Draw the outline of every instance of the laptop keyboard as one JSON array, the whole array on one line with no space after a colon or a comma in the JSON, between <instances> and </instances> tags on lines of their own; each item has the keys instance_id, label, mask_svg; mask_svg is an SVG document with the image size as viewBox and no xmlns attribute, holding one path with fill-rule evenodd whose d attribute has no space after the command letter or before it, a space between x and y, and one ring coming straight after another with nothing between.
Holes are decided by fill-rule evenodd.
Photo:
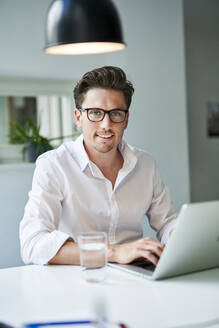
<instances>
[{"instance_id":1,"label":"laptop keyboard","mask_svg":"<svg viewBox=\"0 0 219 328\"><path fill-rule=\"evenodd\" d=\"M152 272L155 270L156 266L154 264L147 260L144 260L140 261L135 261L130 264L132 265L143 268Z\"/></svg>"}]
</instances>

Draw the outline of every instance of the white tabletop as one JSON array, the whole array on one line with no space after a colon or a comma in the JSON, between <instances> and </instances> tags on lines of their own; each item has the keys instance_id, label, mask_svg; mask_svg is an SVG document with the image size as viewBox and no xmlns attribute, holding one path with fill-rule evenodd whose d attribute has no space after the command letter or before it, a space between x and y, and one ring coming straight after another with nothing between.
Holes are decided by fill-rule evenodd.
<instances>
[{"instance_id":1,"label":"white tabletop","mask_svg":"<svg viewBox=\"0 0 219 328\"><path fill-rule=\"evenodd\" d=\"M0 270L0 320L19 327L23 323L35 321L72 319L86 317L98 310L104 312L111 320L126 323L130 328L189 327L219 327L219 269L210 270L160 281L151 281L136 277L124 272L109 268L108 279L105 283L93 284L84 282L81 277L80 267L74 266L39 266L34 265Z\"/></svg>"}]
</instances>

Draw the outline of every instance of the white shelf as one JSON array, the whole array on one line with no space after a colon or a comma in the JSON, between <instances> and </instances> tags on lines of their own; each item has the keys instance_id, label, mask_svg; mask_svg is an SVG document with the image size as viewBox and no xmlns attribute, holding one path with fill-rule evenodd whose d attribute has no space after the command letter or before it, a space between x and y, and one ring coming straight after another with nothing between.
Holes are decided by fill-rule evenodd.
<instances>
[{"instance_id":1,"label":"white shelf","mask_svg":"<svg viewBox=\"0 0 219 328\"><path fill-rule=\"evenodd\" d=\"M13 169L11 170L17 169L15 170L20 169L33 169L35 167L35 163L32 163L25 162L21 163L12 163L8 164L6 163L0 164L0 170L8 170Z\"/></svg>"}]
</instances>

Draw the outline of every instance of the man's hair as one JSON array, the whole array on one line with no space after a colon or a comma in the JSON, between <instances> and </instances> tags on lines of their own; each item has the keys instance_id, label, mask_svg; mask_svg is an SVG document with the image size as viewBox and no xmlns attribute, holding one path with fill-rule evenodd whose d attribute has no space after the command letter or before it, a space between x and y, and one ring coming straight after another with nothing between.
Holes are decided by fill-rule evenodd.
<instances>
[{"instance_id":1,"label":"man's hair","mask_svg":"<svg viewBox=\"0 0 219 328\"><path fill-rule=\"evenodd\" d=\"M89 89L96 88L101 88L112 89L123 92L127 109L129 109L131 102L132 96L134 92L133 86L131 82L127 80L125 72L121 68L112 66L106 66L99 68L95 69L84 74L80 81L79 80L74 89L74 97L76 108L81 108L85 96Z\"/></svg>"}]
</instances>

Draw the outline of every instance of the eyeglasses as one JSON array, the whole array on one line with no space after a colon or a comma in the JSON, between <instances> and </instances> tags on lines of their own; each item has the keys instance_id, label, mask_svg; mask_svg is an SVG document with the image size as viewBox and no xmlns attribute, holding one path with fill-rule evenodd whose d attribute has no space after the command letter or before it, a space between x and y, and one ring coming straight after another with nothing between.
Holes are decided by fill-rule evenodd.
<instances>
[{"instance_id":1,"label":"eyeglasses","mask_svg":"<svg viewBox=\"0 0 219 328\"><path fill-rule=\"evenodd\" d=\"M85 111L87 112L87 116L90 121L95 122L99 122L103 120L106 114L108 114L111 121L111 122L116 123L121 123L125 121L126 116L128 112L128 110L117 109L113 109L108 111L98 108L79 108L79 110L80 112Z\"/></svg>"}]
</instances>

